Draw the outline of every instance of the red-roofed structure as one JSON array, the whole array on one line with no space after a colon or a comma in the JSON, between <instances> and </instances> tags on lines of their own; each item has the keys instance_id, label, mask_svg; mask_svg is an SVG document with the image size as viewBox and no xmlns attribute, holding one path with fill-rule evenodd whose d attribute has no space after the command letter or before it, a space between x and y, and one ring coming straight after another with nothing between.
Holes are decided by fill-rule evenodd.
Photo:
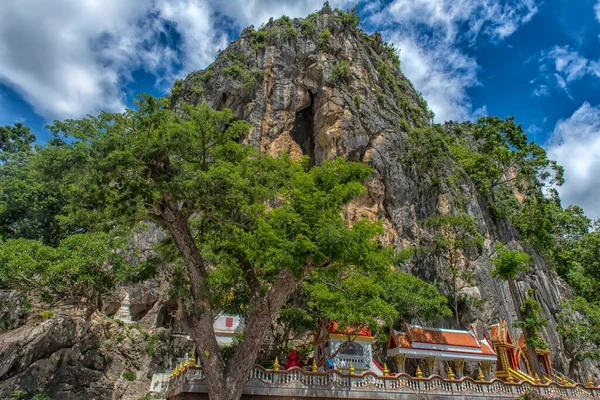
<instances>
[{"instance_id":1,"label":"red-roofed structure","mask_svg":"<svg viewBox=\"0 0 600 400\"><path fill-rule=\"evenodd\" d=\"M383 369L372 359L372 343L374 339L369 327L361 327L357 328L347 327L343 330L337 322L333 321L322 322L314 336L315 361L320 371L326 370L325 360L329 358L335 368L344 371L349 371L351 367L357 372L371 371L383 376Z\"/></svg>"},{"instance_id":2,"label":"red-roofed structure","mask_svg":"<svg viewBox=\"0 0 600 400\"><path fill-rule=\"evenodd\" d=\"M473 328L467 331L424 327L410 324L404 321L404 331L391 331L388 343L387 355L395 357L399 372L404 372L404 363L406 358L426 359L429 369L429 373L433 374L435 360L443 360L452 362L457 376L462 376L463 366L465 361L477 362L488 365L498 359L491 345L486 338L479 340Z\"/></svg>"}]
</instances>

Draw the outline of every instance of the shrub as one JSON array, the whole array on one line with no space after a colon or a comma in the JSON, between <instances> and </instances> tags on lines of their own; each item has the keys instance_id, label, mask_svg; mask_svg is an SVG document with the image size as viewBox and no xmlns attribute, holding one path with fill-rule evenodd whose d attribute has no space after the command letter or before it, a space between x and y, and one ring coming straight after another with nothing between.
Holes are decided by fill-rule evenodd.
<instances>
[{"instance_id":1,"label":"shrub","mask_svg":"<svg viewBox=\"0 0 600 400\"><path fill-rule=\"evenodd\" d=\"M319 33L317 44L317 48L320 50L325 50L328 46L329 41L332 35L330 31L326 28L324 30Z\"/></svg>"},{"instance_id":2,"label":"shrub","mask_svg":"<svg viewBox=\"0 0 600 400\"><path fill-rule=\"evenodd\" d=\"M292 39L296 38L297 34L297 32L295 28L291 26L284 30L283 34L284 38L289 40Z\"/></svg>"},{"instance_id":3,"label":"shrub","mask_svg":"<svg viewBox=\"0 0 600 400\"><path fill-rule=\"evenodd\" d=\"M307 36L311 36L315 33L316 27L316 26L312 18L307 18L302 21L301 26L301 31L303 35Z\"/></svg>"},{"instance_id":4,"label":"shrub","mask_svg":"<svg viewBox=\"0 0 600 400\"><path fill-rule=\"evenodd\" d=\"M337 9L340 15L336 17L334 17L336 21L340 22L345 28L349 28L351 30L355 30L361 22L360 17L357 13L358 6L356 4L352 9L345 12Z\"/></svg>"},{"instance_id":5,"label":"shrub","mask_svg":"<svg viewBox=\"0 0 600 400\"><path fill-rule=\"evenodd\" d=\"M347 80L350 74L349 65L348 61L343 61L336 63L331 72L330 79L333 83L340 83Z\"/></svg>"},{"instance_id":6,"label":"shrub","mask_svg":"<svg viewBox=\"0 0 600 400\"><path fill-rule=\"evenodd\" d=\"M132 371L128 369L129 370L125 370L122 375L125 380L130 381L135 381L136 377L136 374Z\"/></svg>"},{"instance_id":7,"label":"shrub","mask_svg":"<svg viewBox=\"0 0 600 400\"><path fill-rule=\"evenodd\" d=\"M48 310L44 310L39 312L39 316L43 319L45 320L52 319L55 317L55 313L52 311Z\"/></svg>"},{"instance_id":8,"label":"shrub","mask_svg":"<svg viewBox=\"0 0 600 400\"><path fill-rule=\"evenodd\" d=\"M360 108L361 100L361 96L357 94L355 96L354 94L353 100L356 107L358 109Z\"/></svg>"},{"instance_id":9,"label":"shrub","mask_svg":"<svg viewBox=\"0 0 600 400\"><path fill-rule=\"evenodd\" d=\"M283 25L290 26L292 23L292 19L286 15L283 15L279 18L278 22L279 22Z\"/></svg>"}]
</instances>

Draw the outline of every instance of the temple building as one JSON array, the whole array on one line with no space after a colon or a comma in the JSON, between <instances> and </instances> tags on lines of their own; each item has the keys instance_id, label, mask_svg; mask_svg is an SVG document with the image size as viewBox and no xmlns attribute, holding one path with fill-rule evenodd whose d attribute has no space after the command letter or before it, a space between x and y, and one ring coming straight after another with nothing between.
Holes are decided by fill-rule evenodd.
<instances>
[{"instance_id":1,"label":"temple building","mask_svg":"<svg viewBox=\"0 0 600 400\"><path fill-rule=\"evenodd\" d=\"M464 362L478 363L486 379L491 379L491 365L497 361L497 356L491 345L486 338L479 340L473 329L467 331L424 327L410 324L404 321L403 331L392 330L389 337L387 355L395 358L398 372L405 372L405 359L424 359L427 366L426 375L436 374L435 367L437 361L446 361L451 369L440 374L448 374L460 378L464 375Z\"/></svg>"},{"instance_id":2,"label":"temple building","mask_svg":"<svg viewBox=\"0 0 600 400\"><path fill-rule=\"evenodd\" d=\"M383 370L379 364L373 359L372 344L374 340L371 331L367 326L356 330L349 329L344 330L338 326L337 322L330 321L328 322L322 322L314 336L314 341L315 361L320 371L325 371L327 367L325 362L328 357L333 364L335 369L349 372L360 373L371 371L379 375L383 375ZM341 345L342 349L338 351Z\"/></svg>"},{"instance_id":3,"label":"temple building","mask_svg":"<svg viewBox=\"0 0 600 400\"><path fill-rule=\"evenodd\" d=\"M499 323L490 327L490 334L492 343L498 355L498 360L496 366L496 376L499 378L508 382L514 382L524 380L534 384L536 380L532 373L530 357L523 333L521 333L518 343L514 343L509 331L507 321L500 318ZM550 359L550 349L536 349L536 356L540 364L542 371L547 379L555 380L555 378Z\"/></svg>"},{"instance_id":4,"label":"temple building","mask_svg":"<svg viewBox=\"0 0 600 400\"><path fill-rule=\"evenodd\" d=\"M218 316L213 325L213 329L218 343L220 345L231 345L234 339L237 334L243 332L243 319L239 316L235 316L224 314Z\"/></svg>"}]
</instances>

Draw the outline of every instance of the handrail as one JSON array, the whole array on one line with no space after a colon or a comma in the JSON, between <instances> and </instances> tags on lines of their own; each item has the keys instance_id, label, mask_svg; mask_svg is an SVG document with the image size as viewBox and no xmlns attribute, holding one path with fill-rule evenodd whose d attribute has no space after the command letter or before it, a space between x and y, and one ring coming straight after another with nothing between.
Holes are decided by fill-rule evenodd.
<instances>
[{"instance_id":1,"label":"handrail","mask_svg":"<svg viewBox=\"0 0 600 400\"><path fill-rule=\"evenodd\" d=\"M533 391L549 398L556 396L565 397L588 398L600 397L600 388L591 388L579 383L567 386L554 382L548 382L544 384L537 384L524 379L517 383L511 383L495 378L490 381L479 381L469 377L464 377L460 379L450 379L436 375L419 378L404 373L387 376L381 376L371 371L367 371L359 374L351 374L337 370L331 370L324 372L311 372L298 367L291 368L287 370L269 370L259 366L254 366L248 375L247 384L253 387L269 388L269 390L284 389L291 385L318 390L360 390L370 392L395 392L399 393L442 392L473 394L492 397L496 394L515 398L522 395L528 391ZM198 366L189 366L186 370L173 377L169 384L169 393L175 390L183 391L185 384L195 382L193 386L187 385L185 388L200 387L196 384L205 380L204 372ZM512 371L520 377L517 371Z\"/></svg>"},{"instance_id":2,"label":"handrail","mask_svg":"<svg viewBox=\"0 0 600 400\"><path fill-rule=\"evenodd\" d=\"M513 368L508 368L508 371L511 376L518 379L522 381L526 381L530 383L535 384L535 379L527 374L526 374L521 371L512 369Z\"/></svg>"}]
</instances>

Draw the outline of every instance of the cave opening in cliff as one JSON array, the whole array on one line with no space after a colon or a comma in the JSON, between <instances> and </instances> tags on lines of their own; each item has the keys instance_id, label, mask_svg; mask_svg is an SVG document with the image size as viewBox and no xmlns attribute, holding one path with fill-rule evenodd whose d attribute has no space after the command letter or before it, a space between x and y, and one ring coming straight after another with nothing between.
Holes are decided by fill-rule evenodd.
<instances>
[{"instance_id":1,"label":"cave opening in cliff","mask_svg":"<svg viewBox=\"0 0 600 400\"><path fill-rule=\"evenodd\" d=\"M306 107L296 113L296 116L293 129L291 133L292 138L300 147L304 155L308 155L310 158L310 166L315 165L315 148L313 127L314 125L314 114L313 107L314 103L312 93L311 95L310 104Z\"/></svg>"}]
</instances>

